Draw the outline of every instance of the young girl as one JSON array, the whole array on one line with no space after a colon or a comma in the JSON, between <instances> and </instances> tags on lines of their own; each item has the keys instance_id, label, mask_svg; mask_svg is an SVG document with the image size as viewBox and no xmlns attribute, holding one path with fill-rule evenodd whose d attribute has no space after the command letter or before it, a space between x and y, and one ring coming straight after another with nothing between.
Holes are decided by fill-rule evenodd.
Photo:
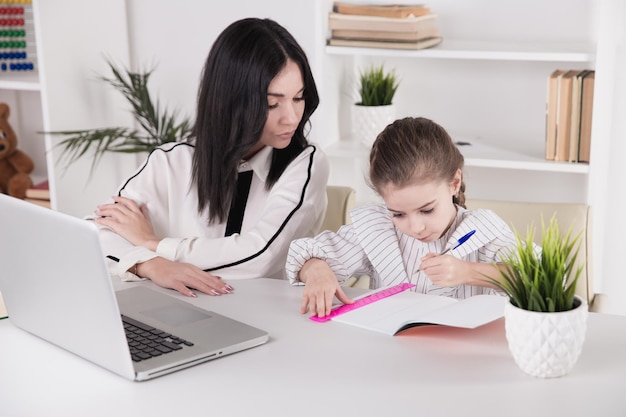
<instances>
[{"instance_id":1,"label":"young girl","mask_svg":"<svg viewBox=\"0 0 626 417\"><path fill-rule=\"evenodd\" d=\"M198 93L195 125L190 141L165 145L151 153L142 167L123 184L113 202L99 206L95 213L105 254L112 260L111 271L125 280L150 279L158 285L176 290L188 296L195 296L194 289L210 295L226 294L234 290L227 280L264 276L284 279L284 262L292 239L313 235L317 231L325 215L328 163L322 151L306 140L307 125L319 102L317 90L306 55L294 38L284 27L269 19L246 18L232 23L218 36L207 57Z\"/></svg>"},{"instance_id":2,"label":"young girl","mask_svg":"<svg viewBox=\"0 0 626 417\"><path fill-rule=\"evenodd\" d=\"M344 226L336 233L326 231L313 238L303 238L291 242L286 265L288 278L293 284L305 283L301 312L321 316L329 314L334 295L343 303L353 303L342 291L340 284L355 273L371 275L371 288L392 286L404 282L415 284L413 290L417 292L463 298L486 293L498 293L485 279L485 275L498 279L499 274L494 264L515 245L515 237L508 225L493 212L488 210L466 210L464 204L463 157L445 130L434 122L424 118L405 118L388 125L377 138L371 150L369 175L372 188L384 199L384 205L371 205L354 209L351 213L352 224ZM444 255L437 255L451 247L463 236L472 230L476 231L464 244Z\"/></svg>"}]
</instances>

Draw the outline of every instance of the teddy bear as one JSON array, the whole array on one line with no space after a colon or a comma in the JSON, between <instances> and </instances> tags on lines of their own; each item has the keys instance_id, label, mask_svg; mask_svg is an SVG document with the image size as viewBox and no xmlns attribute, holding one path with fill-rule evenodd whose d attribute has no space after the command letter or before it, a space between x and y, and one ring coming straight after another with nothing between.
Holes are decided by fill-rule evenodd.
<instances>
[{"instance_id":1,"label":"teddy bear","mask_svg":"<svg viewBox=\"0 0 626 417\"><path fill-rule=\"evenodd\" d=\"M4 103L0 103L0 192L22 199L25 198L26 190L33 186L33 181L29 174L34 170L34 164L33 159L25 153L18 149L18 139L8 120L10 113L10 108L8 104Z\"/></svg>"}]
</instances>

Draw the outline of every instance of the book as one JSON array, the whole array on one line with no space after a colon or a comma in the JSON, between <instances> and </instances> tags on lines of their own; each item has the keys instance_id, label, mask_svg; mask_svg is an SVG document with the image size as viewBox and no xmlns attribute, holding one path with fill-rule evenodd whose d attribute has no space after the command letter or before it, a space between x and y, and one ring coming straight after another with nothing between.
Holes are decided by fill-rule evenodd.
<instances>
[{"instance_id":1,"label":"book","mask_svg":"<svg viewBox=\"0 0 626 417\"><path fill-rule=\"evenodd\" d=\"M559 95L557 109L556 153L555 158L556 161L568 161L569 157L571 122L571 116L573 79L579 70L569 70L559 77Z\"/></svg>"},{"instance_id":2,"label":"book","mask_svg":"<svg viewBox=\"0 0 626 417\"><path fill-rule=\"evenodd\" d=\"M580 122L582 90L582 79L588 70L581 70L573 77L572 84L572 98L571 113L570 136L569 153L568 162L578 162L580 131Z\"/></svg>"},{"instance_id":3,"label":"book","mask_svg":"<svg viewBox=\"0 0 626 417\"><path fill-rule=\"evenodd\" d=\"M439 37L434 37L415 41L408 41L404 42L398 41L385 41L363 40L336 39L332 38L328 40L328 45L333 46L360 47L372 48L391 49L418 50L433 47L441 43L443 38Z\"/></svg>"},{"instance_id":4,"label":"book","mask_svg":"<svg viewBox=\"0 0 626 417\"><path fill-rule=\"evenodd\" d=\"M595 71L589 70L582 80L581 114L580 117L580 134L578 160L580 162L590 162L590 152L591 132L593 108L593 101L595 78Z\"/></svg>"},{"instance_id":5,"label":"book","mask_svg":"<svg viewBox=\"0 0 626 417\"><path fill-rule=\"evenodd\" d=\"M350 325L392 336L412 327L427 325L440 325L464 328L476 328L503 317L505 305L508 301L507 297L495 295L480 295L462 299L411 292L402 292L332 318L332 321Z\"/></svg>"},{"instance_id":6,"label":"book","mask_svg":"<svg viewBox=\"0 0 626 417\"><path fill-rule=\"evenodd\" d=\"M23 200L46 208L51 208L51 201L47 199L41 199L29 198L27 197Z\"/></svg>"},{"instance_id":7,"label":"book","mask_svg":"<svg viewBox=\"0 0 626 417\"><path fill-rule=\"evenodd\" d=\"M49 183L47 179L43 181L38 183L29 188L25 192L27 198L40 199L45 199L49 200L50 196Z\"/></svg>"},{"instance_id":8,"label":"book","mask_svg":"<svg viewBox=\"0 0 626 417\"><path fill-rule=\"evenodd\" d=\"M548 160L554 160L556 157L556 143L559 93L560 77L566 72L565 70L557 69L548 77L547 97L546 112L546 133L545 158Z\"/></svg>"},{"instance_id":9,"label":"book","mask_svg":"<svg viewBox=\"0 0 626 417\"><path fill-rule=\"evenodd\" d=\"M333 11L338 13L354 15L363 15L387 17L398 17L419 16L430 13L430 9L424 6L424 4L391 4L387 5L375 4L358 4L342 2L333 2Z\"/></svg>"},{"instance_id":10,"label":"book","mask_svg":"<svg viewBox=\"0 0 626 417\"><path fill-rule=\"evenodd\" d=\"M0 319L2 319L8 317L8 313L2 297L2 295L0 292Z\"/></svg>"},{"instance_id":11,"label":"book","mask_svg":"<svg viewBox=\"0 0 626 417\"><path fill-rule=\"evenodd\" d=\"M432 13L417 17L393 18L374 16L370 16L350 15L330 12L328 19L328 26L330 30L360 30L377 31L400 32L416 32L437 26L437 15Z\"/></svg>"},{"instance_id":12,"label":"book","mask_svg":"<svg viewBox=\"0 0 626 417\"><path fill-rule=\"evenodd\" d=\"M339 29L331 31L331 37L335 39L349 39L372 40L399 41L416 41L427 38L438 37L440 36L440 32L439 28L435 26L427 29L410 32L377 31L373 30L343 30Z\"/></svg>"}]
</instances>

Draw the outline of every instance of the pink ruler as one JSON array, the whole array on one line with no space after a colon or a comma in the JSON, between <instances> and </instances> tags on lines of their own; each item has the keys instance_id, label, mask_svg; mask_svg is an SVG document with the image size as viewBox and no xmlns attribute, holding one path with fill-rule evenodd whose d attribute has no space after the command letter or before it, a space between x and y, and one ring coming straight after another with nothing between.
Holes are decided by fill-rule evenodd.
<instances>
[{"instance_id":1,"label":"pink ruler","mask_svg":"<svg viewBox=\"0 0 626 417\"><path fill-rule=\"evenodd\" d=\"M377 292L358 299L352 304L345 304L337 307L331 310L330 314L324 317L311 316L310 319L317 322L326 322L337 316L348 312L372 303L409 289L416 286L415 284L403 283L389 287Z\"/></svg>"}]
</instances>

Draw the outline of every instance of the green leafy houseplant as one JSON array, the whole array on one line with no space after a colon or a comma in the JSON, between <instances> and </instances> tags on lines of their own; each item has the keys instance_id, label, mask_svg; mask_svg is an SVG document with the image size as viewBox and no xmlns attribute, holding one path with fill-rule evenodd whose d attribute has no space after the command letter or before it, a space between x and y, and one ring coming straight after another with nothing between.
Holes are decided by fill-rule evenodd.
<instances>
[{"instance_id":1,"label":"green leafy houseplant","mask_svg":"<svg viewBox=\"0 0 626 417\"><path fill-rule=\"evenodd\" d=\"M393 71L386 71L383 65L378 66L372 66L361 72L359 80L358 91L361 100L355 104L363 106L379 106L390 105L399 85L397 77Z\"/></svg>"},{"instance_id":2,"label":"green leafy houseplant","mask_svg":"<svg viewBox=\"0 0 626 417\"><path fill-rule=\"evenodd\" d=\"M191 122L187 119L178 122L176 112L169 112L161 107L158 100L154 104L148 91L148 82L152 71L134 72L127 69L122 71L109 61L108 64L113 74L112 78L100 77L119 91L131 105L134 118L141 129L133 129L122 127L46 132L50 134L70 136L61 141L56 145L63 149L59 157L60 161L65 160L66 166L87 154L90 149L93 153L92 171L106 152L129 153L150 152L156 147L165 143L179 141L184 139L191 133Z\"/></svg>"},{"instance_id":3,"label":"green leafy houseplant","mask_svg":"<svg viewBox=\"0 0 626 417\"><path fill-rule=\"evenodd\" d=\"M576 285L584 266L575 267L576 260L580 247L580 233L572 237L571 228L565 235L561 233L556 216L552 216L547 225L542 221L541 252L539 257L535 252L533 242L535 231L533 224L529 226L526 237L522 237L515 231L517 243L514 251L503 260L500 269L501 280L491 279L491 282L508 295L513 305L524 310L540 312L559 312L572 310L578 305L575 297Z\"/></svg>"}]
</instances>

